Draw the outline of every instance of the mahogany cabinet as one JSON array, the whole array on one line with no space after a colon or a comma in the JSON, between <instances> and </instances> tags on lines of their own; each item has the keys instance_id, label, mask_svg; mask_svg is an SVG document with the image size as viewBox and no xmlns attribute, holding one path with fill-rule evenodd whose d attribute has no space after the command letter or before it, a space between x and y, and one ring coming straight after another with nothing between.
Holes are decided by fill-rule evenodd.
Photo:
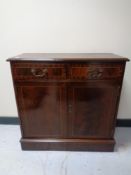
<instances>
[{"instance_id":1,"label":"mahogany cabinet","mask_svg":"<svg viewBox=\"0 0 131 175\"><path fill-rule=\"evenodd\" d=\"M118 108L124 73L127 58L122 57L112 54L89 54L85 53L81 54L67 54L27 53L8 59L10 61L18 111L20 122L22 136L21 141L22 150L64 150L95 151L113 151L115 142L114 138L115 124Z\"/></svg>"}]
</instances>

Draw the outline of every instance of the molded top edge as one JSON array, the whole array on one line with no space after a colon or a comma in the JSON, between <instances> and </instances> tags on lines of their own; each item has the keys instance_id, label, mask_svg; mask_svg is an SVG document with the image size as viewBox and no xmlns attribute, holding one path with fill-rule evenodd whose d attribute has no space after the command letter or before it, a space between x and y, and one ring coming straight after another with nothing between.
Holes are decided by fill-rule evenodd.
<instances>
[{"instance_id":1,"label":"molded top edge","mask_svg":"<svg viewBox=\"0 0 131 175\"><path fill-rule=\"evenodd\" d=\"M109 61L113 62L120 61L129 61L129 59L112 53L26 53L7 59L7 61L57 61L55 62L59 61L66 62L71 61L75 62L80 61Z\"/></svg>"}]
</instances>

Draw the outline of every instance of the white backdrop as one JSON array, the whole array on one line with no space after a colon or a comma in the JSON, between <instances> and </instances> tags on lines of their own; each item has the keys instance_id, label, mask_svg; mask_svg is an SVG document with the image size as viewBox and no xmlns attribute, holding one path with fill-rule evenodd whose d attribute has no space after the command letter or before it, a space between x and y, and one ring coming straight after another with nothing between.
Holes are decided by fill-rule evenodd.
<instances>
[{"instance_id":1,"label":"white backdrop","mask_svg":"<svg viewBox=\"0 0 131 175\"><path fill-rule=\"evenodd\" d=\"M111 52L131 58L131 0L0 0L0 116L17 116L17 113L11 76L9 65L5 60L9 57L22 53L29 52ZM118 116L120 118L131 118L131 63L128 63L126 70Z\"/></svg>"}]
</instances>

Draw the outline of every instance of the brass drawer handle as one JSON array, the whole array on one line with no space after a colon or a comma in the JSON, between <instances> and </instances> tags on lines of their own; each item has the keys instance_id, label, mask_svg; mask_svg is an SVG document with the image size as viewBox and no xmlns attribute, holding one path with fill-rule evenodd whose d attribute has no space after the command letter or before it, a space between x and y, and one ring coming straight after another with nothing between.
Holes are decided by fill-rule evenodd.
<instances>
[{"instance_id":1,"label":"brass drawer handle","mask_svg":"<svg viewBox=\"0 0 131 175\"><path fill-rule=\"evenodd\" d=\"M48 72L47 68L43 69L42 69L39 71L33 68L31 70L32 74L36 77L45 77L47 74L47 70ZM41 73L38 73L39 72Z\"/></svg>"},{"instance_id":2,"label":"brass drawer handle","mask_svg":"<svg viewBox=\"0 0 131 175\"><path fill-rule=\"evenodd\" d=\"M98 68L94 69L89 69L88 78L97 79L97 78L101 78L103 74L103 70L101 69L96 69Z\"/></svg>"}]
</instances>

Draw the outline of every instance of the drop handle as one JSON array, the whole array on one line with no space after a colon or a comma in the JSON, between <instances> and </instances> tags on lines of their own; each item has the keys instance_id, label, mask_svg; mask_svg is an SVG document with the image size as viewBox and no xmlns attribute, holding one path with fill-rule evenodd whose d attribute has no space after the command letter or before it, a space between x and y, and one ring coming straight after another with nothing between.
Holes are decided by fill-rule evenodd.
<instances>
[{"instance_id":1,"label":"drop handle","mask_svg":"<svg viewBox=\"0 0 131 175\"><path fill-rule=\"evenodd\" d=\"M39 72L38 74L38 70L33 68L31 70L32 74L36 77L45 77L47 74L48 70L46 68L44 69L39 70Z\"/></svg>"},{"instance_id":2,"label":"drop handle","mask_svg":"<svg viewBox=\"0 0 131 175\"><path fill-rule=\"evenodd\" d=\"M95 68L93 69L89 68L88 71L89 71L88 74L88 78L95 78L93 79L101 78L103 74L103 70L101 69Z\"/></svg>"},{"instance_id":3,"label":"drop handle","mask_svg":"<svg viewBox=\"0 0 131 175\"><path fill-rule=\"evenodd\" d=\"M72 105L70 103L68 106L68 112L71 113L72 113Z\"/></svg>"}]
</instances>

